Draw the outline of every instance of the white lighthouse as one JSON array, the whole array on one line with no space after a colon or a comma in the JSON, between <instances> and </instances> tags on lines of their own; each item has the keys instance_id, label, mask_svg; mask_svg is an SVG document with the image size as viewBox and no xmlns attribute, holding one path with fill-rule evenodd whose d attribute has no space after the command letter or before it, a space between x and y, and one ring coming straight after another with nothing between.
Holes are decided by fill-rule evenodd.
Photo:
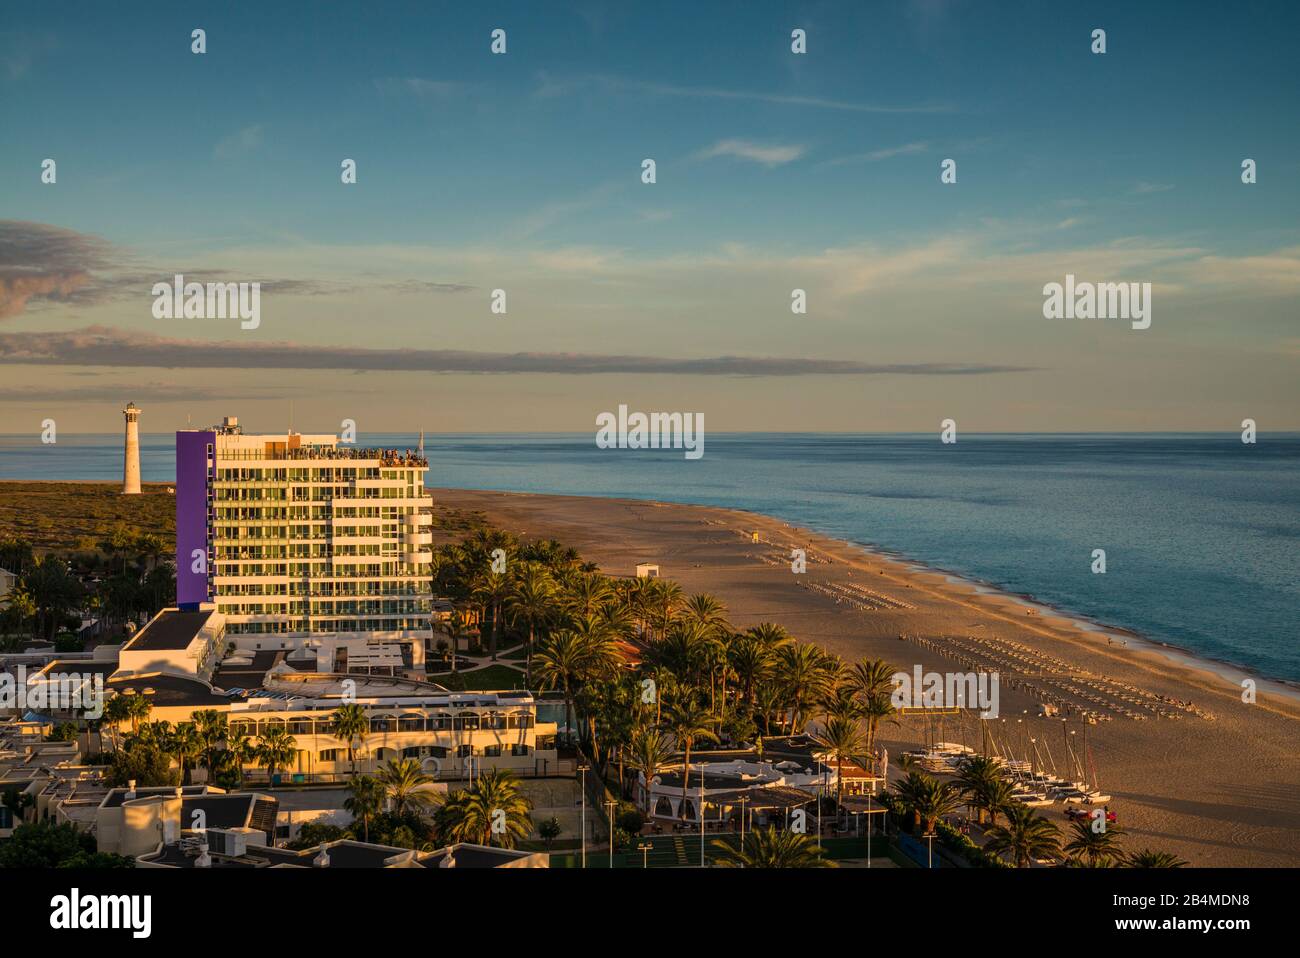
<instances>
[{"instance_id":1,"label":"white lighthouse","mask_svg":"<svg viewBox=\"0 0 1300 958\"><path fill-rule=\"evenodd\" d=\"M123 411L125 419L124 480L122 494L141 494L140 477L139 438L138 424L141 410L132 401Z\"/></svg>"}]
</instances>

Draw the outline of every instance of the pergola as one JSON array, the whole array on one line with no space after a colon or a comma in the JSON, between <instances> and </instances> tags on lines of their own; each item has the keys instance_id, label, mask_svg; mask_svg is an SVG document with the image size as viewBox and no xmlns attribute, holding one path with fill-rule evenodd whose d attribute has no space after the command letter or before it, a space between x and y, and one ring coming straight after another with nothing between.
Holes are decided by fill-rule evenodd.
<instances>
[{"instance_id":1,"label":"pergola","mask_svg":"<svg viewBox=\"0 0 1300 958\"><path fill-rule=\"evenodd\" d=\"M747 788L720 792L705 796L705 805L712 805L724 813L718 816L723 819L727 810L737 808L750 812L785 812L787 819L790 811L817 801L817 795L791 786L752 786Z\"/></svg>"}]
</instances>

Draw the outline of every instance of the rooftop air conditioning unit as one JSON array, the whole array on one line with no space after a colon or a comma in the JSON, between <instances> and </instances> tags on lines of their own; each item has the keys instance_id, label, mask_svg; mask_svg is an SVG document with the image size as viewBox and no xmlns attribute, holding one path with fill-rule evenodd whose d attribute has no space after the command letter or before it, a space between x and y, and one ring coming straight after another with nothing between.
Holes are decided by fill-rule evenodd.
<instances>
[{"instance_id":1,"label":"rooftop air conditioning unit","mask_svg":"<svg viewBox=\"0 0 1300 958\"><path fill-rule=\"evenodd\" d=\"M209 828L204 832L211 854L231 858L246 856L249 843L264 844L266 839L265 833L257 829L243 827L226 829Z\"/></svg>"}]
</instances>

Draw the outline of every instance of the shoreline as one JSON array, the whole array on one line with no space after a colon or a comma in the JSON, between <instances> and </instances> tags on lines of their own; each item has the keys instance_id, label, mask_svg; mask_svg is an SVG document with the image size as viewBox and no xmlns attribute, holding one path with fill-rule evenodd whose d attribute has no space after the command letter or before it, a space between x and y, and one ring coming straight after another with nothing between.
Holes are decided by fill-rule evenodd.
<instances>
[{"instance_id":1,"label":"shoreline","mask_svg":"<svg viewBox=\"0 0 1300 958\"><path fill-rule=\"evenodd\" d=\"M840 540L861 550L869 556L888 558L903 564L920 574L942 575L953 584L969 587L978 592L1015 601L1050 617L1067 619L1082 631L1102 637L1117 637L1122 639L1121 650L1131 642L1134 649L1163 656L1187 668L1202 671L1239 685L1244 678L1254 681L1259 689L1266 689L1300 702L1300 681L1266 676L1238 663L1210 656L1148 636L1132 628L1106 623L1038 599L1031 594L1015 592L991 582L919 561L901 554L848 540ZM768 517L782 522L778 517Z\"/></svg>"},{"instance_id":2,"label":"shoreline","mask_svg":"<svg viewBox=\"0 0 1300 958\"><path fill-rule=\"evenodd\" d=\"M505 496L571 500L577 502L592 500L609 502L630 501L669 507L723 510L760 520L778 523L792 531L800 531L837 542L859 551L869 559L892 561L920 575L943 576L953 584L1019 604L1049 618L1064 619L1080 630L1102 637L1117 637L1125 643L1119 647L1162 656L1171 662L1240 686L1245 678L1255 682L1257 691L1267 690L1300 703L1300 681L1265 675L1237 662L1217 658L1152 637L1130 627L1106 623L1041 600L1030 594L1016 592L999 584L919 560L898 551L840 536L796 523L779 516L736 507L659 499L593 495L583 496L506 490L429 487L431 493L479 493Z\"/></svg>"}]
</instances>

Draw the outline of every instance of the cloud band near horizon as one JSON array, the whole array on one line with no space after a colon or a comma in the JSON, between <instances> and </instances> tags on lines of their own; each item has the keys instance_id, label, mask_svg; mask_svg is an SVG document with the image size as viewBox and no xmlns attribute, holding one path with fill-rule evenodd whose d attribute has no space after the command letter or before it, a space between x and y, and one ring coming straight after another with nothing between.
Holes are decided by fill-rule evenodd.
<instances>
[{"instance_id":1,"label":"cloud band near horizon","mask_svg":"<svg viewBox=\"0 0 1300 958\"><path fill-rule=\"evenodd\" d=\"M122 368L291 369L492 374L643 374L783 377L818 375L916 375L931 376L982 375L1036 371L1036 367L1000 364L926 362L873 364L849 360L730 356L694 358L595 354L406 349L374 349L275 342L202 341L171 338L103 326L92 326L70 331L26 331L0 334L0 365L117 367Z\"/></svg>"}]
</instances>

